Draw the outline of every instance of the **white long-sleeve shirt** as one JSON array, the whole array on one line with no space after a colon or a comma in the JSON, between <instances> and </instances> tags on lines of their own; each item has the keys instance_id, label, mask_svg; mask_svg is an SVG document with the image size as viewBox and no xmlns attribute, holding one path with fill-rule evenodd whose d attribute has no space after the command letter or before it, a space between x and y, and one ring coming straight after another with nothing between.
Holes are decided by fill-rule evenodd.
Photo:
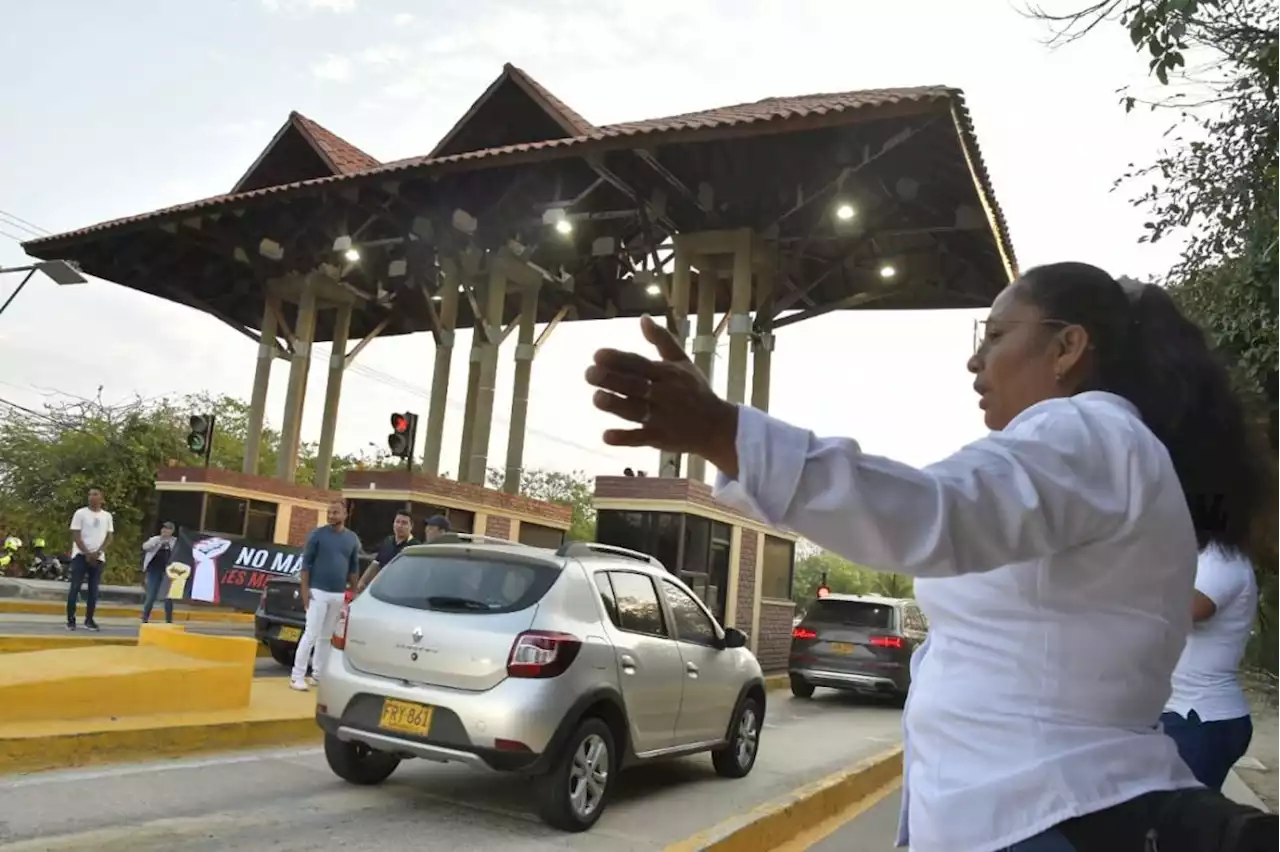
<instances>
[{"instance_id":1,"label":"white long-sleeve shirt","mask_svg":"<svg viewBox=\"0 0 1280 852\"><path fill-rule=\"evenodd\" d=\"M917 577L914 594L930 622L929 638L912 660L913 684L904 714L904 791L899 843L919 852L993 852L1066 821L1155 790L1200 786L1156 725L1170 690L1170 677L1188 635L1197 546L1189 511L1167 451L1126 400L1109 393L1091 392L1032 405L1005 427L924 470L863 453L852 439L824 439L746 407L738 409L738 480L719 480L717 497L773 525L788 528L860 564Z\"/></svg>"}]
</instances>

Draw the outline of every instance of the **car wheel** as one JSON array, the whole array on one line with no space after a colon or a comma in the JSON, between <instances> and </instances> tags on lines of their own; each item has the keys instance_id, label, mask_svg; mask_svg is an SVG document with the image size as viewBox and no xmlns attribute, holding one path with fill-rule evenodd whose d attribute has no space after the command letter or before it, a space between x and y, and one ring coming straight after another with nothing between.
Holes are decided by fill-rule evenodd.
<instances>
[{"instance_id":1,"label":"car wheel","mask_svg":"<svg viewBox=\"0 0 1280 852\"><path fill-rule=\"evenodd\" d=\"M813 696L815 690L815 686L797 676L790 676L790 683L791 692L795 697L808 699Z\"/></svg>"},{"instance_id":2,"label":"car wheel","mask_svg":"<svg viewBox=\"0 0 1280 852\"><path fill-rule=\"evenodd\" d=\"M763 718L759 703L755 698L748 697L742 702L733 718L729 740L725 747L712 753L713 764L716 771L721 777L732 778L743 778L751 772L758 754Z\"/></svg>"},{"instance_id":3,"label":"car wheel","mask_svg":"<svg viewBox=\"0 0 1280 852\"><path fill-rule=\"evenodd\" d=\"M548 825L565 831L580 832L591 828L603 813L610 793L614 767L620 762L614 758L615 741L612 732L602 720L593 717L583 721L567 743L539 787L541 817Z\"/></svg>"},{"instance_id":4,"label":"car wheel","mask_svg":"<svg viewBox=\"0 0 1280 852\"><path fill-rule=\"evenodd\" d=\"M382 783L395 771L401 761L398 756L376 751L361 743L345 742L330 734L326 734L324 742L325 756L330 767L337 776L350 783L362 786L370 786Z\"/></svg>"},{"instance_id":5,"label":"car wheel","mask_svg":"<svg viewBox=\"0 0 1280 852\"><path fill-rule=\"evenodd\" d=\"M269 642L269 650L273 659L279 664L287 668L292 668L294 663L295 655L297 649L296 645L277 642Z\"/></svg>"}]
</instances>

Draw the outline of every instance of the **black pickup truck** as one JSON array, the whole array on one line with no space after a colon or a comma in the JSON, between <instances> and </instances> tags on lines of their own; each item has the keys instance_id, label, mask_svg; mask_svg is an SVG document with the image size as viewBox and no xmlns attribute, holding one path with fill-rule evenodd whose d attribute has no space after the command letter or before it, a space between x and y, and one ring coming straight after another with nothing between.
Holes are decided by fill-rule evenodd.
<instances>
[{"instance_id":1,"label":"black pickup truck","mask_svg":"<svg viewBox=\"0 0 1280 852\"><path fill-rule=\"evenodd\" d=\"M296 650L305 626L305 611L301 602L299 578L295 575L273 578L268 581L255 612L255 638L269 648L273 658L283 666L292 667ZM364 572L372 561L372 555L362 554L360 558L360 572Z\"/></svg>"}]
</instances>

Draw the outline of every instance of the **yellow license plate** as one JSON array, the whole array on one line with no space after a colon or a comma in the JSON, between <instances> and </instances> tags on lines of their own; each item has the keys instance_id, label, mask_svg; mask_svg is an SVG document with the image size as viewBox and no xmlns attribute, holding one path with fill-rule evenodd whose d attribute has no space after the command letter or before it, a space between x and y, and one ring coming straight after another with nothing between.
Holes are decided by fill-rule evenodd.
<instances>
[{"instance_id":1,"label":"yellow license plate","mask_svg":"<svg viewBox=\"0 0 1280 852\"><path fill-rule=\"evenodd\" d=\"M834 642L830 644L830 649L832 653L845 655L853 653L854 647L851 643L847 643Z\"/></svg>"},{"instance_id":2,"label":"yellow license plate","mask_svg":"<svg viewBox=\"0 0 1280 852\"><path fill-rule=\"evenodd\" d=\"M302 634L301 628L286 626L280 628L276 638L280 641L289 642L299 642Z\"/></svg>"},{"instance_id":3,"label":"yellow license plate","mask_svg":"<svg viewBox=\"0 0 1280 852\"><path fill-rule=\"evenodd\" d=\"M379 726L388 730L424 737L428 736L433 716L433 707L414 703L388 699L384 699Z\"/></svg>"}]
</instances>

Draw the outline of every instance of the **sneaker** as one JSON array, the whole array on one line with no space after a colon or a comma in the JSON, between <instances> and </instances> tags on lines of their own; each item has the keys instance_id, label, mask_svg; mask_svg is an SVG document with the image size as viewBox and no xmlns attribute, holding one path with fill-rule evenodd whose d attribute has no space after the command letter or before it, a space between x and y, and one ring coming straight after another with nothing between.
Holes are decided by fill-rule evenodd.
<instances>
[{"instance_id":1,"label":"sneaker","mask_svg":"<svg viewBox=\"0 0 1280 852\"><path fill-rule=\"evenodd\" d=\"M319 684L319 680L313 674L307 677L305 682L312 687L317 687Z\"/></svg>"},{"instance_id":2,"label":"sneaker","mask_svg":"<svg viewBox=\"0 0 1280 852\"><path fill-rule=\"evenodd\" d=\"M87 620L84 625L87 630L95 632L101 631L96 622L91 620Z\"/></svg>"},{"instance_id":3,"label":"sneaker","mask_svg":"<svg viewBox=\"0 0 1280 852\"><path fill-rule=\"evenodd\" d=\"M65 627L67 631L74 631L78 628L74 621L70 621L66 623Z\"/></svg>"},{"instance_id":4,"label":"sneaker","mask_svg":"<svg viewBox=\"0 0 1280 852\"><path fill-rule=\"evenodd\" d=\"M304 681L290 679L290 688L297 691L306 692L309 690L309 685Z\"/></svg>"}]
</instances>

